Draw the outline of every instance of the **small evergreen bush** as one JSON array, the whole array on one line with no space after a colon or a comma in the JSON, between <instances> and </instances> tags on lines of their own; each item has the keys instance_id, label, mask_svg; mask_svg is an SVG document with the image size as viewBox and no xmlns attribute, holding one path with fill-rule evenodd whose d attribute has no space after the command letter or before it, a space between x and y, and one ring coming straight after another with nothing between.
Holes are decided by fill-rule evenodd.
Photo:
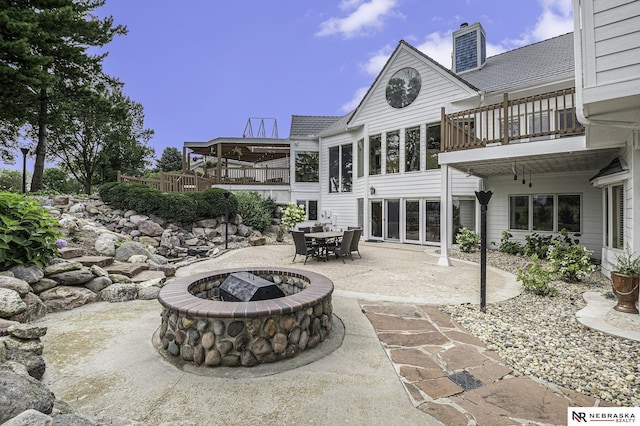
<instances>
[{"instance_id":1,"label":"small evergreen bush","mask_svg":"<svg viewBox=\"0 0 640 426\"><path fill-rule=\"evenodd\" d=\"M156 214L159 216L168 220L183 223L188 223L193 222L196 218L196 213L195 202L189 197L182 194L172 193L165 193L167 194L162 194L161 203L159 208Z\"/></svg>"},{"instance_id":2,"label":"small evergreen bush","mask_svg":"<svg viewBox=\"0 0 640 426\"><path fill-rule=\"evenodd\" d=\"M468 253L475 249L479 248L481 240L480 234L469 229L465 227L462 227L456 236L456 240L459 247L461 251Z\"/></svg>"},{"instance_id":3,"label":"small evergreen bush","mask_svg":"<svg viewBox=\"0 0 640 426\"><path fill-rule=\"evenodd\" d=\"M517 275L517 280L521 282L525 290L532 292L537 295L544 296L555 296L557 293L557 289L550 284L551 280L551 271L542 267L540 264L538 256L534 254L531 258L532 264L526 269L520 269Z\"/></svg>"},{"instance_id":4,"label":"small evergreen bush","mask_svg":"<svg viewBox=\"0 0 640 426\"><path fill-rule=\"evenodd\" d=\"M46 266L50 258L58 256L57 240L61 237L56 220L52 218L46 210L41 207L37 201L23 196L23 195L6 192L0 192L0 269L6 269L19 264L26 265L36 265L42 267Z\"/></svg>"},{"instance_id":5,"label":"small evergreen bush","mask_svg":"<svg viewBox=\"0 0 640 426\"><path fill-rule=\"evenodd\" d=\"M194 202L195 210L195 216L198 218L213 218L225 215L226 199L224 195L228 191L221 188L209 188L202 191L188 193L184 194ZM238 203L235 196L232 193L229 199L229 215L232 216L238 213Z\"/></svg>"},{"instance_id":6,"label":"small evergreen bush","mask_svg":"<svg viewBox=\"0 0 640 426\"><path fill-rule=\"evenodd\" d=\"M235 194L237 201L239 214L241 215L245 224L262 232L271 224L272 212L268 203L256 192L240 191Z\"/></svg>"}]
</instances>

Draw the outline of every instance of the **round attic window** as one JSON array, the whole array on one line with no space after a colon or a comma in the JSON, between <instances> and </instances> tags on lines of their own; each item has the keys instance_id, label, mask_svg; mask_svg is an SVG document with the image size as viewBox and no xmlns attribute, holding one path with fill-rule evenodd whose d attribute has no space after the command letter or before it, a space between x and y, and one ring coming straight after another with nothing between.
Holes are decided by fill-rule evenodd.
<instances>
[{"instance_id":1,"label":"round attic window","mask_svg":"<svg viewBox=\"0 0 640 426\"><path fill-rule=\"evenodd\" d=\"M411 104L417 97L421 88L421 78L419 73L415 68L407 67L396 72L389 80L386 90L386 99L390 106L394 108L403 108Z\"/></svg>"}]
</instances>

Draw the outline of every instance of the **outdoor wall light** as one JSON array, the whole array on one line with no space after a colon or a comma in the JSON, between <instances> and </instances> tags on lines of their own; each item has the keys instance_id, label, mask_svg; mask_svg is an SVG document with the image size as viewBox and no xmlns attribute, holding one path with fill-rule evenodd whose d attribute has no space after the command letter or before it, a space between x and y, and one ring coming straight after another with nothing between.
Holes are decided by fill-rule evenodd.
<instances>
[{"instance_id":1,"label":"outdoor wall light","mask_svg":"<svg viewBox=\"0 0 640 426\"><path fill-rule=\"evenodd\" d=\"M376 189L375 191L375 187L372 186L369 188L370 192L371 195L375 195Z\"/></svg>"}]
</instances>

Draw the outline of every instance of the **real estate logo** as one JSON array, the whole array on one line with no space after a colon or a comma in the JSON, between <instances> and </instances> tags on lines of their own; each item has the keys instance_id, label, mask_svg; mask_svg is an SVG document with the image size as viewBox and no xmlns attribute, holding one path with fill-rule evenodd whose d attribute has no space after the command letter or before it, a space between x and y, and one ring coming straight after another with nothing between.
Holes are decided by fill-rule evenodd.
<instances>
[{"instance_id":1,"label":"real estate logo","mask_svg":"<svg viewBox=\"0 0 640 426\"><path fill-rule=\"evenodd\" d=\"M640 407L569 407L567 413L567 425L570 426L590 424L606 425L609 424L640 424Z\"/></svg>"}]
</instances>

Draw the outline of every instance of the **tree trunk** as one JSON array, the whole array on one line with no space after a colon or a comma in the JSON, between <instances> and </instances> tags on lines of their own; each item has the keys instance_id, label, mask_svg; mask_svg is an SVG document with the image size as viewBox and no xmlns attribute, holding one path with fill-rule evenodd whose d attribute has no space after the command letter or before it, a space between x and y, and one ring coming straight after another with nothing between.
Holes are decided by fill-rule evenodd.
<instances>
[{"instance_id":1,"label":"tree trunk","mask_svg":"<svg viewBox=\"0 0 640 426\"><path fill-rule=\"evenodd\" d=\"M91 183L92 179L91 176L87 176L86 178L85 176L84 188L84 192L88 195L92 194L91 193L91 189L92 185Z\"/></svg>"},{"instance_id":2,"label":"tree trunk","mask_svg":"<svg viewBox=\"0 0 640 426\"><path fill-rule=\"evenodd\" d=\"M38 143L36 149L36 153L34 167L31 184L31 192L38 191L43 189L43 174L44 170L47 144L47 120L48 116L47 112L48 102L48 94L46 88L42 88L40 94L40 98L38 120Z\"/></svg>"}]
</instances>

